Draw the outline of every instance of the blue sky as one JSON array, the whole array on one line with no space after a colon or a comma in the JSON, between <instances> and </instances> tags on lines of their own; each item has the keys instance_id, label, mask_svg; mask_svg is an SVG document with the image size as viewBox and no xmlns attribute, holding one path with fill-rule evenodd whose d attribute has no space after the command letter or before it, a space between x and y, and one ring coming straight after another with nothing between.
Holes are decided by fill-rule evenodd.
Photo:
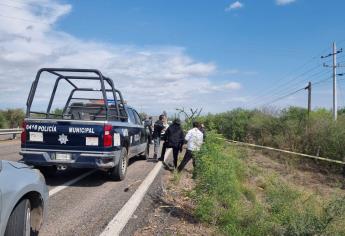
<instances>
[{"instance_id":1,"label":"blue sky","mask_svg":"<svg viewBox=\"0 0 345 236\"><path fill-rule=\"evenodd\" d=\"M27 2L4 0L5 4L25 8L34 20L41 21L43 16L50 20L51 26L40 31L47 39L56 34L62 34L72 38L81 49L69 58L56 54L60 59L51 61L51 65L65 65L87 48L86 44L92 44L99 52L111 47L112 57L125 58L129 60L125 68L130 71L110 72L115 82L119 79L119 85L130 102L147 112L156 113L163 109L171 111L177 106L194 107L204 107L205 111L218 112L238 107L252 107L266 105L281 107L292 105L305 106L305 93L298 93L272 104L270 101L304 86L308 80L318 81L331 75L329 70L320 65L324 62L318 57L331 51L331 42L337 40L340 46L345 45L344 16L345 2L340 0L329 1L321 0L282 0L212 1L208 0L142 1L70 1L32 0ZM139 103L138 90L132 87L150 78L151 73L155 76L170 79L167 75L175 70L182 70L184 74L174 79L177 84L169 86L162 80L144 88L151 91L166 89L167 93L158 94L150 93L143 95L148 98ZM313 107L331 106L331 80L314 88ZM160 55L156 57L148 56L148 66L164 68L160 70L140 66L135 57L142 51L150 55ZM171 58L178 62L178 69L172 67L170 72L157 62L164 61L170 62ZM184 84L192 88L172 98L175 102L168 100L169 94L179 89ZM2 99L0 94L1 107L22 106L20 101L13 102ZM96 67L102 63L85 62L87 55L84 60L72 64L76 66L87 66ZM62 43L49 41L47 48L66 48ZM9 7L0 5L0 8L10 16ZM47 61L33 65L32 72L42 64L48 65ZM54 19L44 12L56 11ZM139 77L131 88L126 84ZM339 100L344 99L340 83ZM295 80L291 86L285 86L290 80ZM121 72L127 80L121 82ZM1 29L7 32L8 23ZM163 101L159 104L154 103L157 99ZM199 80L203 87L198 89ZM105 67L105 75L110 70ZM28 19L28 15L19 18ZM143 74L132 72L143 71ZM117 66L114 61L112 68Z\"/></svg>"},{"instance_id":2,"label":"blue sky","mask_svg":"<svg viewBox=\"0 0 345 236\"><path fill-rule=\"evenodd\" d=\"M300 60L310 58L328 46L334 40L345 39L343 10L345 6L345 1L322 1L298 0L293 3L285 5L277 5L274 0L246 1L240 1L245 5L240 9L229 11L224 11L233 1L192 0L188 1L179 0L171 1L167 5L166 1L100 1L90 1L65 1L73 5L73 11L58 23L58 28L84 39L95 39L117 44L132 44L144 46L151 45L165 45L182 46L194 57L204 61L213 61L223 70L237 68L243 70L254 70L269 74L278 72L278 75L304 62Z\"/></svg>"}]
</instances>

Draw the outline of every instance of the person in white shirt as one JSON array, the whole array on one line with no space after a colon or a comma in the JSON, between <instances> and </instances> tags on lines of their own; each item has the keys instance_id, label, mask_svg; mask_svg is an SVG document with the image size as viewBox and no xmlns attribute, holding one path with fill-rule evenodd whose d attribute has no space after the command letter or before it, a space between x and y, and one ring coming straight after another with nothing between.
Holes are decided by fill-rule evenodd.
<instances>
[{"instance_id":1,"label":"person in white shirt","mask_svg":"<svg viewBox=\"0 0 345 236\"><path fill-rule=\"evenodd\" d=\"M195 166L195 160L193 156L193 152L198 151L199 151L201 146L203 142L203 134L200 130L200 124L197 122L193 122L193 128L190 130L188 132L185 137L185 139L187 142L187 149L183 159L178 167L178 171L181 172L190 160L191 159L193 159L193 166Z\"/></svg>"}]
</instances>

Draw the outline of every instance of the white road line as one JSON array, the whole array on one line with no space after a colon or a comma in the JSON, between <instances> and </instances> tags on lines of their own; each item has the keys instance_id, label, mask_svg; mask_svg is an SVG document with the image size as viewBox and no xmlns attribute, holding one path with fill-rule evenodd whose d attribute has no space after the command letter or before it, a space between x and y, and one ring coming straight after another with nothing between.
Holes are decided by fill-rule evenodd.
<instances>
[{"instance_id":1,"label":"white road line","mask_svg":"<svg viewBox=\"0 0 345 236\"><path fill-rule=\"evenodd\" d=\"M147 191L162 167L162 163L158 162L148 175L135 192L127 202L116 215L109 223L105 229L99 236L115 236L119 235L130 219L139 205L143 199ZM164 159L171 154L171 149L168 149L165 155Z\"/></svg>"},{"instance_id":2,"label":"white road line","mask_svg":"<svg viewBox=\"0 0 345 236\"><path fill-rule=\"evenodd\" d=\"M81 175L76 178L64 183L60 186L54 188L49 191L49 197L50 197L61 191L66 188L75 183L88 176L96 171L96 169L94 170L92 170Z\"/></svg>"}]
</instances>

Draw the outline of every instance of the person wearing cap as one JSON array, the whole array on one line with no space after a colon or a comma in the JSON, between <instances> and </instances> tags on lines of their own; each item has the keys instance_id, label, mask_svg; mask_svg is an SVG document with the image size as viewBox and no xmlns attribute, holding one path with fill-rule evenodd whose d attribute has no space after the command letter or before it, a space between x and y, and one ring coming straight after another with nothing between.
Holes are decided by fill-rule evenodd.
<instances>
[{"instance_id":1,"label":"person wearing cap","mask_svg":"<svg viewBox=\"0 0 345 236\"><path fill-rule=\"evenodd\" d=\"M160 161L164 161L164 156L167 148L172 148L173 150L173 159L175 170L177 167L178 155L179 151L182 151L182 146L184 142L184 133L181 127L181 123L180 119L176 118L171 125L167 129L163 138L164 142L161 154L161 156L159 159Z\"/></svg>"},{"instance_id":2,"label":"person wearing cap","mask_svg":"<svg viewBox=\"0 0 345 236\"><path fill-rule=\"evenodd\" d=\"M195 162L194 155L193 153L199 151L201 146L203 142L203 134L200 130L201 126L199 122L193 122L193 128L188 131L186 135L185 139L187 143L187 149L183 159L178 167L178 172L181 172L190 160L191 159L193 159L193 166L195 166Z\"/></svg>"}]
</instances>

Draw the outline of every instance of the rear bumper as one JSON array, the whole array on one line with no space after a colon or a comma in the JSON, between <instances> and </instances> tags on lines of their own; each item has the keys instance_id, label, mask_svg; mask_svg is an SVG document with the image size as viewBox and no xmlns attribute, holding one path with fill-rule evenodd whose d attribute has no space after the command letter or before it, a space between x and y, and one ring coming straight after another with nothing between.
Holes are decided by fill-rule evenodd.
<instances>
[{"instance_id":1,"label":"rear bumper","mask_svg":"<svg viewBox=\"0 0 345 236\"><path fill-rule=\"evenodd\" d=\"M29 165L40 166L44 166L63 165L75 168L90 168L107 169L115 167L118 163L121 155L121 151L103 152L74 151L66 150L54 150L32 149L28 149L22 148L19 154L23 156L23 162ZM72 155L70 160L55 160L56 153L64 153Z\"/></svg>"}]
</instances>

